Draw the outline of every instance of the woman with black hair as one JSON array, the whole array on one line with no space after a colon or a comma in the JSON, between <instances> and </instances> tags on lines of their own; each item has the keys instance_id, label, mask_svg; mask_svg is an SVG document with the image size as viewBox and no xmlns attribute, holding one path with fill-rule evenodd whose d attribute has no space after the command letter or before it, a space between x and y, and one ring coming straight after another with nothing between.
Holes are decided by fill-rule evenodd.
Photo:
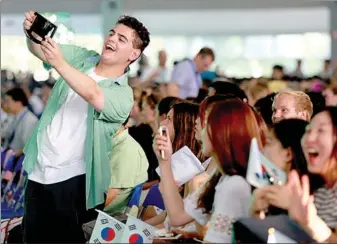
<instances>
[{"instance_id":1,"label":"woman with black hair","mask_svg":"<svg viewBox=\"0 0 337 244\"><path fill-rule=\"evenodd\" d=\"M337 107L326 107L325 109L314 116L306 130L301 142L304 154L306 158L309 172L318 175L324 179L324 185L311 195L310 190L313 183L311 179L306 176L299 177L298 172L291 172L289 176L288 184L291 189L289 211L289 215L308 232L317 243L337 243L337 149Z\"/></svg>"},{"instance_id":2,"label":"woman with black hair","mask_svg":"<svg viewBox=\"0 0 337 244\"><path fill-rule=\"evenodd\" d=\"M303 175L308 174L308 169L307 164L301 145L301 139L305 132L306 127L309 123L305 121L297 119L287 119L273 125L267 138L266 144L264 148L263 153L267 158L279 168L288 173L292 170L296 170L299 175ZM289 193L289 189L285 186L272 185L254 191L252 204L250 210L252 215L256 217L261 217L261 210L263 214L267 209L269 215L274 215L284 213L286 213L289 206L289 198L287 197ZM312 175L311 178L312 185L311 192L320 187L323 182L319 176Z\"/></svg>"}]
</instances>

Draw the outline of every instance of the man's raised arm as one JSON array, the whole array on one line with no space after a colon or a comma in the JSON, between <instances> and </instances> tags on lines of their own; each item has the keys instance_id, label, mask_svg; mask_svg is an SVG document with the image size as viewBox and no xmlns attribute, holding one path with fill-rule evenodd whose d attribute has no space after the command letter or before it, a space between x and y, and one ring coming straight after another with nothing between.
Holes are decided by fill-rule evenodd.
<instances>
[{"instance_id":1,"label":"man's raised arm","mask_svg":"<svg viewBox=\"0 0 337 244\"><path fill-rule=\"evenodd\" d=\"M41 45L39 44L34 43L33 41L28 38L27 39L27 46L30 52L35 56L44 62L46 62L46 59L41 49ZM31 11L25 13L25 19L23 24L24 30L24 31L27 35L27 31L31 28L32 24L36 17L33 11Z\"/></svg>"},{"instance_id":2,"label":"man's raised arm","mask_svg":"<svg viewBox=\"0 0 337 244\"><path fill-rule=\"evenodd\" d=\"M103 91L94 80L85 74L71 66L64 58L62 52L61 48L54 40L47 36L45 40L41 42L41 49L43 53L47 63L53 67L75 92L79 95L86 101L94 107L98 112L102 111L104 104L104 95Z\"/></svg>"},{"instance_id":3,"label":"man's raised arm","mask_svg":"<svg viewBox=\"0 0 337 244\"><path fill-rule=\"evenodd\" d=\"M41 44L37 44L28 38L27 39L27 46L30 52L38 58L44 62L50 64L65 80L73 90L94 107L98 111L102 111L104 104L104 96L103 92L94 80L74 68L64 60L61 49L55 41L48 37L46 37L46 40L41 42ZM33 11L25 13L25 19L23 24L25 34L30 29L36 17Z\"/></svg>"}]
</instances>

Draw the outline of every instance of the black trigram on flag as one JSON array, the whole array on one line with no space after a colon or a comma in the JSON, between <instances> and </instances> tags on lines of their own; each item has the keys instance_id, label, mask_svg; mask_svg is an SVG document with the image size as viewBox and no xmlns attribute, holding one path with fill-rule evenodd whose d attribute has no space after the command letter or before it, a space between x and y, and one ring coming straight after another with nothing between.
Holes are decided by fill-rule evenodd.
<instances>
[{"instance_id":1,"label":"black trigram on flag","mask_svg":"<svg viewBox=\"0 0 337 244\"><path fill-rule=\"evenodd\" d=\"M130 231L136 230L136 225L132 224L134 225L130 225L129 228Z\"/></svg>"},{"instance_id":2,"label":"black trigram on flag","mask_svg":"<svg viewBox=\"0 0 337 244\"><path fill-rule=\"evenodd\" d=\"M115 228L119 231L123 228L117 223L116 225L115 223Z\"/></svg>"},{"instance_id":3,"label":"black trigram on flag","mask_svg":"<svg viewBox=\"0 0 337 244\"><path fill-rule=\"evenodd\" d=\"M93 240L95 244L96 243L99 244L101 242L97 239L99 238L97 238Z\"/></svg>"},{"instance_id":4,"label":"black trigram on flag","mask_svg":"<svg viewBox=\"0 0 337 244\"><path fill-rule=\"evenodd\" d=\"M147 238L148 237L152 234L147 230L149 229L144 229L143 232Z\"/></svg>"},{"instance_id":5,"label":"black trigram on flag","mask_svg":"<svg viewBox=\"0 0 337 244\"><path fill-rule=\"evenodd\" d=\"M101 224L108 224L109 223L108 219L101 219Z\"/></svg>"}]
</instances>

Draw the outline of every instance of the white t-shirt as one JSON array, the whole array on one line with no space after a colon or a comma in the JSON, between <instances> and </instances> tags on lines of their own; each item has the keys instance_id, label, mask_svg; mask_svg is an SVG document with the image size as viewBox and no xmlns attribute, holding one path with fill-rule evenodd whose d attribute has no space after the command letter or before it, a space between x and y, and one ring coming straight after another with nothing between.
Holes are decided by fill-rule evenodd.
<instances>
[{"instance_id":1,"label":"white t-shirt","mask_svg":"<svg viewBox=\"0 0 337 244\"><path fill-rule=\"evenodd\" d=\"M204 214L201 209L197 209L197 201L199 197L198 193L191 194L188 198L190 199L185 202L185 211L200 224L204 227L210 220L210 224L207 232L204 238L205 241L213 243L230 243L232 238L232 225L238 218L249 217L249 201L251 197L251 187L243 177L239 176L222 176L215 189L216 190L213 205L212 214Z\"/></svg>"},{"instance_id":2,"label":"white t-shirt","mask_svg":"<svg viewBox=\"0 0 337 244\"><path fill-rule=\"evenodd\" d=\"M38 152L37 163L34 170L29 176L29 180L31 180L43 184L51 184L61 182L85 173L85 143L87 127L88 103L70 88L66 100L55 115L51 123L47 127L47 128L38 135ZM96 75L93 68L86 74L97 82L98 82L107 78Z\"/></svg>"}]
</instances>

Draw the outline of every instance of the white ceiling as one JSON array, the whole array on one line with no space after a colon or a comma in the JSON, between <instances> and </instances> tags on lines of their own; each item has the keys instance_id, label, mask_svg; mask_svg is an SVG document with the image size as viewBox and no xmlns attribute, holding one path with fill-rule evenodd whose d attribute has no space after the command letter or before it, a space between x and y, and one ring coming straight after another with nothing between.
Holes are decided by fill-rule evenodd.
<instances>
[{"instance_id":1,"label":"white ceiling","mask_svg":"<svg viewBox=\"0 0 337 244\"><path fill-rule=\"evenodd\" d=\"M328 32L330 27L328 1L298 0L122 0L123 12L137 17L144 22L152 34L163 35L233 35L289 33L316 32ZM102 18L100 6L101 1L115 1L113 0L2 0L1 5L1 34L21 35L23 15L25 11L32 9L39 12L50 12L63 11L72 13L72 24L76 33L88 34L102 33Z\"/></svg>"},{"instance_id":2,"label":"white ceiling","mask_svg":"<svg viewBox=\"0 0 337 244\"><path fill-rule=\"evenodd\" d=\"M145 23L153 33L162 33L160 34L171 33L193 35L198 33L203 34L236 34L240 35L253 34L297 33L306 32L324 32L329 31L329 12L327 8L323 7L317 7L313 8L274 9L229 10L185 11L176 11L172 12L166 11L155 11L133 12L133 14Z\"/></svg>"},{"instance_id":3,"label":"white ceiling","mask_svg":"<svg viewBox=\"0 0 337 244\"><path fill-rule=\"evenodd\" d=\"M125 11L169 10L205 10L210 9L217 10L221 9L225 10L234 9L258 9L265 8L272 9L306 7L320 7L329 5L329 1L301 0L121 0L121 3ZM39 0L3 0L1 3L1 13L10 14L22 13L31 10L40 12L65 11L75 14L75 13L92 14L100 12L100 2L104 1L112 2L117 0Z\"/></svg>"},{"instance_id":4,"label":"white ceiling","mask_svg":"<svg viewBox=\"0 0 337 244\"><path fill-rule=\"evenodd\" d=\"M152 34L161 35L230 35L267 34L317 32L329 32L329 12L327 8L322 7L318 8L275 9L234 10L183 11L134 11L126 12L139 18L148 28ZM95 34L102 33L102 18L100 14L92 14L88 15L76 14L72 14L72 23L75 33L90 34ZM1 29L2 35L22 35L22 27L23 15L12 14L8 15L1 15Z\"/></svg>"},{"instance_id":5,"label":"white ceiling","mask_svg":"<svg viewBox=\"0 0 337 244\"><path fill-rule=\"evenodd\" d=\"M125 11L170 10L208 10L251 9L259 9L263 8L272 9L288 8L317 7L327 6L330 1L300 0L121 0L121 3ZM34 10L39 12L54 11L65 11L73 13L93 14L100 12L100 2L104 1L112 2L117 0L39 0L3 0L1 3L1 13L13 14L18 13L22 13L28 10Z\"/></svg>"}]
</instances>

